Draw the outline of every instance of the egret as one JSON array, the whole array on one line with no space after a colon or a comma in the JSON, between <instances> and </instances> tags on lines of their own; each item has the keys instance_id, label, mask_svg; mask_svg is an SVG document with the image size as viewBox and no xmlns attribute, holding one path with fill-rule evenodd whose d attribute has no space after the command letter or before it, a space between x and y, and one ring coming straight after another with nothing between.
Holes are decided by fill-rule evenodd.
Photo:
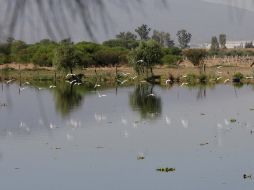
<instances>
[{"instance_id":1,"label":"egret","mask_svg":"<svg viewBox=\"0 0 254 190\"><path fill-rule=\"evenodd\" d=\"M156 95L152 93L147 95L147 96L151 96L155 97Z\"/></svg>"},{"instance_id":2,"label":"egret","mask_svg":"<svg viewBox=\"0 0 254 190\"><path fill-rule=\"evenodd\" d=\"M226 119L224 119L224 121L225 125L229 125L231 123Z\"/></svg>"},{"instance_id":3,"label":"egret","mask_svg":"<svg viewBox=\"0 0 254 190\"><path fill-rule=\"evenodd\" d=\"M23 91L27 88L25 87L20 87L19 90L21 91Z\"/></svg>"},{"instance_id":4,"label":"egret","mask_svg":"<svg viewBox=\"0 0 254 190\"><path fill-rule=\"evenodd\" d=\"M226 79L225 81L224 79L224 83L226 83L230 81L230 79Z\"/></svg>"},{"instance_id":5,"label":"egret","mask_svg":"<svg viewBox=\"0 0 254 190\"><path fill-rule=\"evenodd\" d=\"M180 86L188 85L188 83L182 83Z\"/></svg>"},{"instance_id":6,"label":"egret","mask_svg":"<svg viewBox=\"0 0 254 190\"><path fill-rule=\"evenodd\" d=\"M223 67L223 65L222 67L221 65L216 68L219 69Z\"/></svg>"},{"instance_id":7,"label":"egret","mask_svg":"<svg viewBox=\"0 0 254 190\"><path fill-rule=\"evenodd\" d=\"M172 81L169 79L168 79L164 82L167 84L171 83Z\"/></svg>"},{"instance_id":8,"label":"egret","mask_svg":"<svg viewBox=\"0 0 254 190\"><path fill-rule=\"evenodd\" d=\"M171 120L167 115L165 118L167 126L168 125L172 124L171 123Z\"/></svg>"},{"instance_id":9,"label":"egret","mask_svg":"<svg viewBox=\"0 0 254 190\"><path fill-rule=\"evenodd\" d=\"M184 128L188 128L189 124L187 120L181 119L181 122Z\"/></svg>"},{"instance_id":10,"label":"egret","mask_svg":"<svg viewBox=\"0 0 254 190\"><path fill-rule=\"evenodd\" d=\"M11 79L11 80L6 81L6 84L9 84L13 82L14 80L15 82L15 79Z\"/></svg>"},{"instance_id":11,"label":"egret","mask_svg":"<svg viewBox=\"0 0 254 190\"><path fill-rule=\"evenodd\" d=\"M137 78L137 76L136 76L130 78L133 80Z\"/></svg>"},{"instance_id":12,"label":"egret","mask_svg":"<svg viewBox=\"0 0 254 190\"><path fill-rule=\"evenodd\" d=\"M95 84L94 88L100 87L102 85L99 84Z\"/></svg>"},{"instance_id":13,"label":"egret","mask_svg":"<svg viewBox=\"0 0 254 190\"><path fill-rule=\"evenodd\" d=\"M221 79L223 77L217 77L216 80L217 81Z\"/></svg>"},{"instance_id":14,"label":"egret","mask_svg":"<svg viewBox=\"0 0 254 190\"><path fill-rule=\"evenodd\" d=\"M145 61L141 59L142 60L138 60L137 63L143 63Z\"/></svg>"},{"instance_id":15,"label":"egret","mask_svg":"<svg viewBox=\"0 0 254 190\"><path fill-rule=\"evenodd\" d=\"M66 75L66 79L67 78L70 76L77 76L75 74L69 73Z\"/></svg>"},{"instance_id":16,"label":"egret","mask_svg":"<svg viewBox=\"0 0 254 190\"><path fill-rule=\"evenodd\" d=\"M52 85L50 85L49 88L56 88L56 86Z\"/></svg>"},{"instance_id":17,"label":"egret","mask_svg":"<svg viewBox=\"0 0 254 190\"><path fill-rule=\"evenodd\" d=\"M107 95L103 94L100 94L98 90L97 93L99 98L104 97L108 96Z\"/></svg>"},{"instance_id":18,"label":"egret","mask_svg":"<svg viewBox=\"0 0 254 190\"><path fill-rule=\"evenodd\" d=\"M121 86L122 85L128 81L129 80L125 80L121 82Z\"/></svg>"}]
</instances>

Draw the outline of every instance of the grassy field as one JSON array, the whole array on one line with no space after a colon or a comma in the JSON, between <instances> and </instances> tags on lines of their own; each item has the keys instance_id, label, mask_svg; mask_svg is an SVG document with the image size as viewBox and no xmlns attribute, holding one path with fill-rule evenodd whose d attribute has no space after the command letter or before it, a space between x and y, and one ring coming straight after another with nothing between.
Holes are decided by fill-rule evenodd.
<instances>
[{"instance_id":1,"label":"grassy field","mask_svg":"<svg viewBox=\"0 0 254 190\"><path fill-rule=\"evenodd\" d=\"M12 79L23 81L53 81L64 80L66 73L56 71L52 68L42 67L44 68L35 67L31 64L19 66L19 64L11 64L13 65L4 66L0 67L0 75L1 81L6 81ZM224 66L219 68L215 65L206 68L206 73L207 81L210 82L223 83L227 78L231 82L235 73L239 72L244 75L242 82L254 83L254 79L248 79L248 77L254 76L253 68L249 67L239 66ZM170 74L178 83L185 82L191 82L185 80L198 80L200 77L200 73L199 68L188 65L178 67L156 66L154 69L154 75L161 75L161 84L166 85L165 81L169 78ZM90 68L74 70L75 74L81 73L85 75L85 80L94 83L99 82L103 83L107 83L111 85L115 84L116 74L116 67L102 67L100 68ZM137 75L131 67L127 66L117 67L117 74L129 73L125 76L122 75L121 80L127 80L126 84L131 84L136 82L144 80L145 76L140 76L133 79L132 78ZM189 78L192 77L192 79Z\"/></svg>"}]
</instances>

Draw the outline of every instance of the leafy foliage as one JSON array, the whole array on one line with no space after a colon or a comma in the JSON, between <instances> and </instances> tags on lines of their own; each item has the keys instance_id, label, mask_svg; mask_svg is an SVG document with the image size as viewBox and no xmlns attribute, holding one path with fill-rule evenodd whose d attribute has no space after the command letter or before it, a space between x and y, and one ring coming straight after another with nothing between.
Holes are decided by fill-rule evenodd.
<instances>
[{"instance_id":1,"label":"leafy foliage","mask_svg":"<svg viewBox=\"0 0 254 190\"><path fill-rule=\"evenodd\" d=\"M138 47L130 52L129 57L129 62L131 63L138 74L144 73L144 68L146 68L146 70L150 69L152 73L152 67L156 64L160 63L161 59L163 55L161 46L156 42L154 40L150 40L148 41L141 41Z\"/></svg>"},{"instance_id":2,"label":"leafy foliage","mask_svg":"<svg viewBox=\"0 0 254 190\"><path fill-rule=\"evenodd\" d=\"M222 49L225 49L226 47L226 34L220 34L219 37L219 42Z\"/></svg>"},{"instance_id":3,"label":"leafy foliage","mask_svg":"<svg viewBox=\"0 0 254 190\"><path fill-rule=\"evenodd\" d=\"M202 49L188 49L183 52L184 54L191 63L195 66L199 66L200 68L200 69L204 66L203 63L204 60L207 56L207 51Z\"/></svg>"},{"instance_id":4,"label":"leafy foliage","mask_svg":"<svg viewBox=\"0 0 254 190\"><path fill-rule=\"evenodd\" d=\"M73 43L72 43L68 41L62 41L55 51L53 62L56 68L59 70L68 71L66 70L70 70L71 74L74 68L78 66L80 62L80 59L76 53L74 47Z\"/></svg>"},{"instance_id":5,"label":"leafy foliage","mask_svg":"<svg viewBox=\"0 0 254 190\"><path fill-rule=\"evenodd\" d=\"M219 49L219 43L216 36L213 36L211 39L211 48L209 48L213 51L218 51Z\"/></svg>"},{"instance_id":6,"label":"leafy foliage","mask_svg":"<svg viewBox=\"0 0 254 190\"><path fill-rule=\"evenodd\" d=\"M191 40L192 35L189 33L184 29L181 29L183 30L179 30L177 33L177 36L179 44L182 49L190 47L189 46L189 44Z\"/></svg>"},{"instance_id":7,"label":"leafy foliage","mask_svg":"<svg viewBox=\"0 0 254 190\"><path fill-rule=\"evenodd\" d=\"M151 28L150 28L145 24L142 25L136 29L135 30L135 31L139 36L141 40L148 40L149 38L149 34L151 30Z\"/></svg>"}]
</instances>

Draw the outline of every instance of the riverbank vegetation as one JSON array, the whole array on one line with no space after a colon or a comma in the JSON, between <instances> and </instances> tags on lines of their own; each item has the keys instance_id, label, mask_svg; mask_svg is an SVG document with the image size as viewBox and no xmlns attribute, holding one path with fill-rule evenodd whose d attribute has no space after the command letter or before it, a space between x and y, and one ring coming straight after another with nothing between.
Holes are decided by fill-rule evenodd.
<instances>
[{"instance_id":1,"label":"riverbank vegetation","mask_svg":"<svg viewBox=\"0 0 254 190\"><path fill-rule=\"evenodd\" d=\"M20 40L9 38L4 42L0 43L0 71L1 80L6 80L12 78L26 80L58 80L65 79L66 73L80 73L84 74L85 78L92 83L101 82L112 83L132 83L138 80L147 80L149 77L158 76L161 84L171 84L175 82L182 83L193 83L200 82L204 83L211 82L223 82L232 81L235 77L236 71L242 74L241 81L246 81L250 82L253 76L252 69L250 69L254 62L254 52L251 48L243 49L226 49L226 34L221 34L218 41L216 37L212 37L210 49L191 49L189 46L192 35L184 29L177 32L177 38L178 42L174 42L170 34L163 31L154 30L143 24L132 32L128 31L117 34L114 39L107 40L101 43L96 43L84 41L75 43L68 39L57 42L46 39L40 41L33 44L28 44ZM223 60L217 64L211 65L207 64L207 60L217 58L224 59L235 58L237 62L238 57L244 57L249 60L248 63L240 63L246 66L240 68L238 64L225 64ZM29 65L32 67L25 67Z\"/></svg>"}]
</instances>

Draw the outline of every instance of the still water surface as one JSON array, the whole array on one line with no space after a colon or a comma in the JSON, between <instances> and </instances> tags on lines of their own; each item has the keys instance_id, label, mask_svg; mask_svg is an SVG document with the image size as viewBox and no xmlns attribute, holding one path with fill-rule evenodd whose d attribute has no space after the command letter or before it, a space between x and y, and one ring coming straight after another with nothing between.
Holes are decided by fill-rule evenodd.
<instances>
[{"instance_id":1,"label":"still water surface","mask_svg":"<svg viewBox=\"0 0 254 190\"><path fill-rule=\"evenodd\" d=\"M254 141L254 114L254 92L252 86L245 86L239 89L229 85L218 85L212 88L198 87L190 89L174 86L169 89L144 85L142 86L94 91L80 87L61 85L53 89L38 89L34 87L28 86L20 90L16 84L9 85L3 84L0 93L0 187L5 190L14 189L26 190L31 189L43 190L47 189L76 190L82 189L97 190L101 189L116 190L144 189L148 190L161 189L237 189L254 189L254 179L243 179L243 174L254 174L254 153L253 149ZM170 167L175 168L176 172L166 173L156 171L156 168ZM144 156L145 160L138 160L137 156Z\"/></svg>"}]
</instances>

